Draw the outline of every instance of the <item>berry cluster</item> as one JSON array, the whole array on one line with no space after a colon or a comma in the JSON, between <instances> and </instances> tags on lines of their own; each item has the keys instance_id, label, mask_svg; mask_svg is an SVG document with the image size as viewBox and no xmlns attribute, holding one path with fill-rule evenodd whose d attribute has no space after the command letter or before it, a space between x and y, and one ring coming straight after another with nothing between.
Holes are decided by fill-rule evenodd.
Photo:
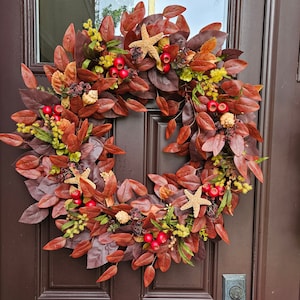
<instances>
[{"instance_id":1,"label":"berry cluster","mask_svg":"<svg viewBox=\"0 0 300 300\"><path fill-rule=\"evenodd\" d=\"M154 236L152 233L148 233L144 234L144 242L148 243L150 245L151 249L155 251L159 249L161 244L165 244L168 239L168 237L166 233L162 231L159 231L155 239Z\"/></svg>"},{"instance_id":2,"label":"berry cluster","mask_svg":"<svg viewBox=\"0 0 300 300\"><path fill-rule=\"evenodd\" d=\"M208 195L208 196L212 198L216 198L216 197L224 195L225 191L225 190L224 186L213 185L209 183L205 183L202 188L202 191Z\"/></svg>"},{"instance_id":3,"label":"berry cluster","mask_svg":"<svg viewBox=\"0 0 300 300\"><path fill-rule=\"evenodd\" d=\"M71 198L73 199L73 203L77 205L78 206L82 206L80 205L84 204L84 206L91 207L96 206L96 201L92 199L89 199L89 200L85 202L82 200L82 196L83 196L80 190L77 189L70 193Z\"/></svg>"},{"instance_id":4,"label":"berry cluster","mask_svg":"<svg viewBox=\"0 0 300 300\"><path fill-rule=\"evenodd\" d=\"M59 105L55 105L52 109L52 107L48 105L43 106L42 111L44 115L52 116L55 119L53 120L59 121L60 119L61 114L63 110L63 106L58 104Z\"/></svg>"},{"instance_id":5,"label":"berry cluster","mask_svg":"<svg viewBox=\"0 0 300 300\"><path fill-rule=\"evenodd\" d=\"M207 104L207 110L210 112L217 112L222 114L227 112L229 111L229 107L228 107L227 103L223 102L219 103L218 102L214 100L209 100Z\"/></svg>"},{"instance_id":6,"label":"berry cluster","mask_svg":"<svg viewBox=\"0 0 300 300\"><path fill-rule=\"evenodd\" d=\"M119 77L120 79L124 79L128 77L129 76L129 72L128 69L125 69L125 61L123 57L119 56L115 58L113 62L113 66L109 69L109 74L110 76L115 78Z\"/></svg>"}]
</instances>

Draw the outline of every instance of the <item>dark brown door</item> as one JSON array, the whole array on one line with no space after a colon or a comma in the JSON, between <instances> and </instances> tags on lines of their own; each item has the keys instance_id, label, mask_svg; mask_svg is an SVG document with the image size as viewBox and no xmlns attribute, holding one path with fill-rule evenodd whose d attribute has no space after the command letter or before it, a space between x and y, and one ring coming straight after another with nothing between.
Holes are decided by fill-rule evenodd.
<instances>
[{"instance_id":1,"label":"dark brown door","mask_svg":"<svg viewBox=\"0 0 300 300\"><path fill-rule=\"evenodd\" d=\"M265 87L263 93L265 99L259 119L260 127L265 138L262 154L271 158L264 166L265 182L263 186L257 185L252 193L242 199L234 217L228 217L225 221L232 245L207 243L207 259L193 267L175 264L168 273L158 273L153 284L148 289L143 288L141 271L132 271L129 264L121 263L117 277L108 282L96 286L95 281L103 270L85 270L86 258L70 259L68 249L49 253L40 249L50 238L56 236L57 232L52 223L44 222L40 227L17 223L21 214L32 202L21 177L14 170L12 164L23 151L0 144L0 268L1 275L0 300L67 299L89 300L96 299L128 300L149 299L222 299L222 274L246 274L246 299L265 300L299 299L300 260L299 227L300 162L299 158L300 138L300 75L299 66L300 4L298 0L282 1L229 1L229 28L231 45L242 49L250 66L242 76L245 81L263 83ZM20 62L26 62L38 76L42 69L34 60L32 39L35 21L32 1L18 1L2 0L0 6L1 69L0 86L0 132L9 132L15 129L9 117L13 112L23 109L17 89L23 86L20 74ZM133 114L130 118L118 120L115 125L116 143L127 151L127 155L118 158L116 171L120 179L133 178L146 183L146 173L161 173L175 170L180 161L160 152L164 145L163 133L166 126L154 106L146 114Z\"/></svg>"}]
</instances>

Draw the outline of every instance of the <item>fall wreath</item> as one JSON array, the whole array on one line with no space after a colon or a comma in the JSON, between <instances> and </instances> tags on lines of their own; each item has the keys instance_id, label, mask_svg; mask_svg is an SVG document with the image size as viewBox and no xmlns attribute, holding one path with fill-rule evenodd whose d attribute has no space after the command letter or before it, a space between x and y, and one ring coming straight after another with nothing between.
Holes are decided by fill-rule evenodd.
<instances>
[{"instance_id":1,"label":"fall wreath","mask_svg":"<svg viewBox=\"0 0 300 300\"><path fill-rule=\"evenodd\" d=\"M54 52L54 65L44 65L44 72L50 83L48 88L40 86L30 69L25 64L21 64L21 73L27 89L21 89L20 94L26 109L14 113L11 117L18 127L14 133L1 133L0 140L5 143L28 150L16 162L15 167L17 172L26 178L25 184L35 202L25 210L19 221L35 225L51 215L62 235L48 242L43 249L56 250L65 247L73 249L70 257L77 258L87 254L87 268L96 268L111 263L96 282L108 280L116 274L119 261L131 260L133 269L144 267L144 285L148 286L154 280L156 268L164 272L169 269L171 262L193 264L193 259L203 256L204 241L220 238L229 244L229 238L223 223L223 213L232 215L238 204L240 195L251 190L250 172L262 183L263 177L259 164L263 159L258 156L257 143L263 141L255 122L255 113L259 108L261 86L242 82L236 76L247 67L247 62L239 58L241 50L221 48L228 34L221 31L221 23L213 23L201 29L197 35L189 39L189 27L183 15L184 7L177 5L167 6L161 14L156 14L145 17L144 2L139 2L131 13L124 12L121 18L120 27L121 36L115 36L112 16L105 17L98 28L94 28L91 19L84 23L81 31L75 32L73 23L67 28L61 45L57 46ZM114 118L130 116L130 111L147 112L146 103L154 99L167 125L165 135L166 139L176 135L176 141L168 144L162 151L188 157L188 161L173 174L147 174L154 187L151 195L144 184L129 178L119 183L114 172L115 155L125 154L123 150L113 143L112 126Z\"/></svg>"}]
</instances>

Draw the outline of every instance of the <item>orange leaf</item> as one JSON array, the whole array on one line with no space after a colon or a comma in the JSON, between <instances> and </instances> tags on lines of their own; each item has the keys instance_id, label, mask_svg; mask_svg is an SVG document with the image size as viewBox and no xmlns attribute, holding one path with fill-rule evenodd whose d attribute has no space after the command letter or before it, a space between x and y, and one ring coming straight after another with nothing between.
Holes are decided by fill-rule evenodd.
<instances>
[{"instance_id":1,"label":"orange leaf","mask_svg":"<svg viewBox=\"0 0 300 300\"><path fill-rule=\"evenodd\" d=\"M59 45L55 47L54 54L54 63L57 68L61 71L64 71L67 66L69 63L70 62L68 57L63 47Z\"/></svg>"},{"instance_id":2,"label":"orange leaf","mask_svg":"<svg viewBox=\"0 0 300 300\"><path fill-rule=\"evenodd\" d=\"M126 152L122 149L115 145L111 144L106 144L104 145L105 151L106 149L109 153L114 154L125 154Z\"/></svg>"},{"instance_id":3,"label":"orange leaf","mask_svg":"<svg viewBox=\"0 0 300 300\"><path fill-rule=\"evenodd\" d=\"M26 65L22 63L21 66L21 74L24 82L27 88L33 89L37 88L38 84L36 78L33 73Z\"/></svg>"},{"instance_id":4,"label":"orange leaf","mask_svg":"<svg viewBox=\"0 0 300 300\"><path fill-rule=\"evenodd\" d=\"M161 96L157 96L156 98L156 102L163 115L167 116L169 115L169 111L168 104L165 98Z\"/></svg>"},{"instance_id":5,"label":"orange leaf","mask_svg":"<svg viewBox=\"0 0 300 300\"><path fill-rule=\"evenodd\" d=\"M110 238L115 241L117 245L122 246L127 246L133 244L134 242L132 234L128 233L115 233L110 235Z\"/></svg>"},{"instance_id":6,"label":"orange leaf","mask_svg":"<svg viewBox=\"0 0 300 300\"><path fill-rule=\"evenodd\" d=\"M158 255L158 259L157 261L159 269L163 272L164 272L168 271L171 265L171 257L169 253L167 252L163 253Z\"/></svg>"},{"instance_id":7,"label":"orange leaf","mask_svg":"<svg viewBox=\"0 0 300 300\"><path fill-rule=\"evenodd\" d=\"M88 252L92 247L92 243L88 240L82 240L84 241L80 241L75 247L73 251L70 256L73 258L78 258L82 256Z\"/></svg>"},{"instance_id":8,"label":"orange leaf","mask_svg":"<svg viewBox=\"0 0 300 300\"><path fill-rule=\"evenodd\" d=\"M113 265L111 266L98 278L96 282L98 283L101 282L105 281L111 278L116 275L118 270L117 265Z\"/></svg>"},{"instance_id":9,"label":"orange leaf","mask_svg":"<svg viewBox=\"0 0 300 300\"><path fill-rule=\"evenodd\" d=\"M134 263L134 265L139 267L147 265L152 263L154 259L155 258L154 253L148 251L142 254L142 255L138 257Z\"/></svg>"},{"instance_id":10,"label":"orange leaf","mask_svg":"<svg viewBox=\"0 0 300 300\"><path fill-rule=\"evenodd\" d=\"M114 29L115 27L114 22L112 16L108 15L103 18L103 19L100 26L99 31L104 41L108 42L114 39Z\"/></svg>"},{"instance_id":11,"label":"orange leaf","mask_svg":"<svg viewBox=\"0 0 300 300\"><path fill-rule=\"evenodd\" d=\"M240 94L242 87L243 83L241 81L237 80L227 80L222 83L221 87L229 96L234 97L238 96Z\"/></svg>"},{"instance_id":12,"label":"orange leaf","mask_svg":"<svg viewBox=\"0 0 300 300\"><path fill-rule=\"evenodd\" d=\"M87 182L84 178L80 178L80 186L84 195L87 197L92 197L94 194L95 190L88 181Z\"/></svg>"},{"instance_id":13,"label":"orange leaf","mask_svg":"<svg viewBox=\"0 0 300 300\"><path fill-rule=\"evenodd\" d=\"M227 231L225 229L222 224L218 224L220 223L216 224L215 225L215 229L217 233L222 239L225 243L230 244L230 243Z\"/></svg>"},{"instance_id":14,"label":"orange leaf","mask_svg":"<svg viewBox=\"0 0 300 300\"><path fill-rule=\"evenodd\" d=\"M222 27L222 23L218 22L213 22L215 23L212 23L208 25L207 25L200 30L200 32L203 32L209 30L215 30L220 31Z\"/></svg>"},{"instance_id":15,"label":"orange leaf","mask_svg":"<svg viewBox=\"0 0 300 300\"><path fill-rule=\"evenodd\" d=\"M202 111L198 113L196 117L196 121L198 125L201 129L208 130L214 130L216 129L215 124L213 120L208 113Z\"/></svg>"},{"instance_id":16,"label":"orange leaf","mask_svg":"<svg viewBox=\"0 0 300 300\"><path fill-rule=\"evenodd\" d=\"M16 134L8 133L0 133L0 140L8 145L12 146L17 147L23 144L24 141L22 137Z\"/></svg>"},{"instance_id":17,"label":"orange leaf","mask_svg":"<svg viewBox=\"0 0 300 300\"><path fill-rule=\"evenodd\" d=\"M212 52L215 48L217 44L217 39L214 37L213 37L208 40L204 42L200 49L200 53L203 52Z\"/></svg>"},{"instance_id":18,"label":"orange leaf","mask_svg":"<svg viewBox=\"0 0 300 300\"><path fill-rule=\"evenodd\" d=\"M29 179L37 179L41 176L41 172L39 170L35 169L30 169L28 170L16 168L16 171L21 175Z\"/></svg>"},{"instance_id":19,"label":"orange leaf","mask_svg":"<svg viewBox=\"0 0 300 300\"><path fill-rule=\"evenodd\" d=\"M239 59L231 59L226 61L225 60L224 67L229 75L235 75L239 73L246 68L248 64L246 61Z\"/></svg>"},{"instance_id":20,"label":"orange leaf","mask_svg":"<svg viewBox=\"0 0 300 300\"><path fill-rule=\"evenodd\" d=\"M168 139L169 139L174 132L176 128L176 120L174 119L172 119L168 122L165 134L167 140Z\"/></svg>"},{"instance_id":21,"label":"orange leaf","mask_svg":"<svg viewBox=\"0 0 300 300\"><path fill-rule=\"evenodd\" d=\"M247 164L245 158L241 155L242 156L238 156L234 155L234 163L237 169L242 176L243 176L246 180L248 176L247 171Z\"/></svg>"},{"instance_id":22,"label":"orange leaf","mask_svg":"<svg viewBox=\"0 0 300 300\"><path fill-rule=\"evenodd\" d=\"M50 155L49 157L52 164L58 167L62 168L66 168L68 166L69 158L67 156L55 155Z\"/></svg>"},{"instance_id":23,"label":"orange leaf","mask_svg":"<svg viewBox=\"0 0 300 300\"><path fill-rule=\"evenodd\" d=\"M106 257L108 262L112 263L116 263L122 260L124 256L124 251L122 250L116 250L116 251L112 253Z\"/></svg>"},{"instance_id":24,"label":"orange leaf","mask_svg":"<svg viewBox=\"0 0 300 300\"><path fill-rule=\"evenodd\" d=\"M112 128L112 124L108 123L106 124L98 125L93 127L92 131L92 135L95 136L100 137L107 133Z\"/></svg>"},{"instance_id":25,"label":"orange leaf","mask_svg":"<svg viewBox=\"0 0 300 300\"><path fill-rule=\"evenodd\" d=\"M34 155L26 155L19 159L16 163L16 167L20 169L27 170L34 169L38 167L40 162L40 158Z\"/></svg>"},{"instance_id":26,"label":"orange leaf","mask_svg":"<svg viewBox=\"0 0 300 300\"><path fill-rule=\"evenodd\" d=\"M245 113L255 112L255 111L259 110L260 106L256 101L249 98L244 97L240 97L239 99L234 102L234 107L238 113L244 114Z\"/></svg>"},{"instance_id":27,"label":"orange leaf","mask_svg":"<svg viewBox=\"0 0 300 300\"><path fill-rule=\"evenodd\" d=\"M68 135L66 141L67 147L68 145L68 150L72 153L77 152L75 151L79 151L80 147L80 143L77 136L76 135L71 133L71 134Z\"/></svg>"},{"instance_id":28,"label":"orange leaf","mask_svg":"<svg viewBox=\"0 0 300 300\"><path fill-rule=\"evenodd\" d=\"M136 194L140 196L144 196L148 194L148 190L147 190L146 186L139 182L135 180L131 179L129 179L129 182L133 190Z\"/></svg>"},{"instance_id":29,"label":"orange leaf","mask_svg":"<svg viewBox=\"0 0 300 300\"><path fill-rule=\"evenodd\" d=\"M48 65L43 65L43 70L49 82L51 82L51 79L53 74L57 69L55 67Z\"/></svg>"},{"instance_id":30,"label":"orange leaf","mask_svg":"<svg viewBox=\"0 0 300 300\"><path fill-rule=\"evenodd\" d=\"M55 238L46 244L43 248L43 250L56 250L60 249L64 247L66 243L66 238L62 237L58 237L56 238Z\"/></svg>"},{"instance_id":31,"label":"orange leaf","mask_svg":"<svg viewBox=\"0 0 300 300\"><path fill-rule=\"evenodd\" d=\"M180 146L181 145L190 137L191 133L191 129L189 125L185 125L181 127L177 138L177 142Z\"/></svg>"},{"instance_id":32,"label":"orange leaf","mask_svg":"<svg viewBox=\"0 0 300 300\"><path fill-rule=\"evenodd\" d=\"M19 111L11 115L11 119L17 123L23 123L26 125L30 125L35 122L37 118L37 114L34 112L30 110L21 110L23 111Z\"/></svg>"},{"instance_id":33,"label":"orange leaf","mask_svg":"<svg viewBox=\"0 0 300 300\"><path fill-rule=\"evenodd\" d=\"M74 55L75 37L75 30L74 25L75 24L71 23L66 30L63 39L63 48L67 51Z\"/></svg>"},{"instance_id":34,"label":"orange leaf","mask_svg":"<svg viewBox=\"0 0 300 300\"><path fill-rule=\"evenodd\" d=\"M150 266L147 266L144 272L144 276L143 280L144 282L144 286L147 287L151 284L155 277L155 270L153 266L152 265L148 265Z\"/></svg>"},{"instance_id":35,"label":"orange leaf","mask_svg":"<svg viewBox=\"0 0 300 300\"><path fill-rule=\"evenodd\" d=\"M89 117L94 113L98 111L100 104L99 106L98 100L96 103L89 105L86 106L81 108L78 113L79 117L81 118L85 118Z\"/></svg>"},{"instance_id":36,"label":"orange leaf","mask_svg":"<svg viewBox=\"0 0 300 300\"><path fill-rule=\"evenodd\" d=\"M126 104L128 108L134 111L139 112L147 112L147 108L144 105L137 101L133 99L127 99Z\"/></svg>"},{"instance_id":37,"label":"orange leaf","mask_svg":"<svg viewBox=\"0 0 300 300\"><path fill-rule=\"evenodd\" d=\"M89 128L89 124L88 119L85 119L81 125L80 129L78 131L77 136L80 144L81 143L84 141L84 140L87 134L88 128Z\"/></svg>"},{"instance_id":38,"label":"orange leaf","mask_svg":"<svg viewBox=\"0 0 300 300\"><path fill-rule=\"evenodd\" d=\"M85 82L93 82L97 80L98 79L98 75L91 71L87 69L79 68L77 70L77 75L79 79Z\"/></svg>"},{"instance_id":39,"label":"orange leaf","mask_svg":"<svg viewBox=\"0 0 300 300\"><path fill-rule=\"evenodd\" d=\"M114 107L115 103L115 101L109 98L102 98L98 100L99 106L97 112L100 113L104 113L108 111L112 108Z\"/></svg>"},{"instance_id":40,"label":"orange leaf","mask_svg":"<svg viewBox=\"0 0 300 300\"><path fill-rule=\"evenodd\" d=\"M165 7L163 11L163 16L166 18L172 18L177 16L183 13L186 9L184 6L176 5L171 5L166 7Z\"/></svg>"}]
</instances>

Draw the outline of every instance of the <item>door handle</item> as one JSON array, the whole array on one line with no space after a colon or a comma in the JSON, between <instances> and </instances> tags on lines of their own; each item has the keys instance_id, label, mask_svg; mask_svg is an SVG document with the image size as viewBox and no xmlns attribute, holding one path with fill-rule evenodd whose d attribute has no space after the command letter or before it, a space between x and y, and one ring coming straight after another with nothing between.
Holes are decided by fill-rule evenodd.
<instances>
[{"instance_id":1,"label":"door handle","mask_svg":"<svg viewBox=\"0 0 300 300\"><path fill-rule=\"evenodd\" d=\"M222 300L246 300L246 275L244 274L223 274L223 296Z\"/></svg>"}]
</instances>

